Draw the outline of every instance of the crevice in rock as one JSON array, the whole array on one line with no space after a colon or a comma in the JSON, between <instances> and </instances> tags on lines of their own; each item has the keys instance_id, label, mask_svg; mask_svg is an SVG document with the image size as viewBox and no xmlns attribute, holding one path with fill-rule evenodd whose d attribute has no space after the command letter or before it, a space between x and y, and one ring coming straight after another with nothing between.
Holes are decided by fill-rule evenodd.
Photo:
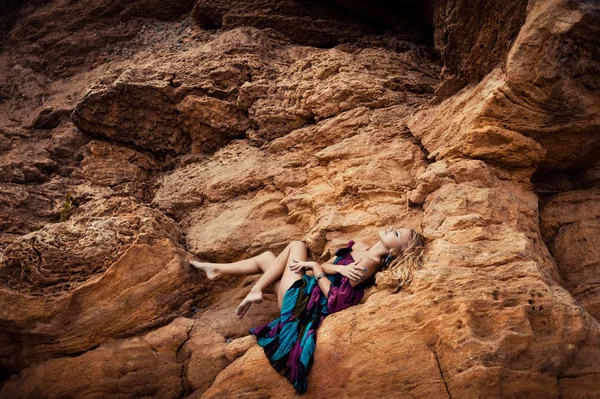
<instances>
[{"instance_id":1,"label":"crevice in rock","mask_svg":"<svg viewBox=\"0 0 600 399\"><path fill-rule=\"evenodd\" d=\"M205 389L203 393L206 392L211 389L215 382L218 378L220 374L224 372L235 363L246 355L248 351L247 350L244 354L237 358L232 362L231 362L216 375L209 386Z\"/></svg>"},{"instance_id":2,"label":"crevice in rock","mask_svg":"<svg viewBox=\"0 0 600 399\"><path fill-rule=\"evenodd\" d=\"M447 393L449 398L452 399L452 397L447 384L446 379L443 373L439 359L436 351L433 351L438 368L443 382Z\"/></svg>"},{"instance_id":3,"label":"crevice in rock","mask_svg":"<svg viewBox=\"0 0 600 399\"><path fill-rule=\"evenodd\" d=\"M413 144L415 144L421 151L424 155L424 159L427 163L428 165L433 163L436 161L431 161L429 157L430 157L430 153L429 152L422 143L422 141L417 137L413 134L409 127L405 124L404 127L406 132L410 134L407 136Z\"/></svg>"},{"instance_id":4,"label":"crevice in rock","mask_svg":"<svg viewBox=\"0 0 600 399\"><path fill-rule=\"evenodd\" d=\"M565 376L560 376L559 375L558 380L562 379L577 378L589 375L596 375L600 374L600 373L590 372L588 373L582 373Z\"/></svg>"},{"instance_id":5,"label":"crevice in rock","mask_svg":"<svg viewBox=\"0 0 600 399\"><path fill-rule=\"evenodd\" d=\"M555 268L556 282L571 294L573 302L580 307L581 316L585 319L587 334L599 318L598 297L598 281L594 277L600 269L600 264L597 260L596 232L600 219L600 209L597 204L600 185L600 161L596 160L582 169L572 170L557 170L537 169L530 180L533 185L533 192L538 196L538 225L541 237L539 245L544 245ZM586 339L577 343L577 347L564 370L571 368ZM565 378L559 373L558 378Z\"/></svg>"},{"instance_id":6,"label":"crevice in rock","mask_svg":"<svg viewBox=\"0 0 600 399\"><path fill-rule=\"evenodd\" d=\"M77 128L77 131L84 136L96 141L106 143L133 150L142 154L150 156L158 162L163 167L161 171L167 171L176 166L176 165L172 163L172 155L169 151L163 150L150 151L133 143L120 141L115 140L102 135L93 134ZM78 161L81 162L82 158Z\"/></svg>"},{"instance_id":7,"label":"crevice in rock","mask_svg":"<svg viewBox=\"0 0 600 399\"><path fill-rule=\"evenodd\" d=\"M147 325L129 329L129 330L114 334L112 337L107 338L107 340L112 338L117 339L122 339L131 338L136 336L140 336L157 329L165 326L171 323L175 319L181 315L179 314L173 314L166 317L160 318L155 320ZM154 276L150 277L154 279Z\"/></svg>"},{"instance_id":8,"label":"crevice in rock","mask_svg":"<svg viewBox=\"0 0 600 399\"><path fill-rule=\"evenodd\" d=\"M332 0L328 0L324 2L330 9L355 21L359 22L366 29L366 33L381 34L386 34L390 31L395 31L409 36L417 43L427 44L433 46L433 22L428 14L429 3L415 0L399 2L388 0L374 2L360 1ZM315 0L308 0L307 4L315 3Z\"/></svg>"},{"instance_id":9,"label":"crevice in rock","mask_svg":"<svg viewBox=\"0 0 600 399\"><path fill-rule=\"evenodd\" d=\"M173 73L171 77L168 79L169 83L170 86L174 88L180 87L182 84L182 82L180 81L175 81L176 77L176 73Z\"/></svg>"},{"instance_id":10,"label":"crevice in rock","mask_svg":"<svg viewBox=\"0 0 600 399\"><path fill-rule=\"evenodd\" d=\"M209 1L196 3L192 13L197 25L206 30L227 29L232 29L239 26L250 25L262 29L272 29L292 42L320 48L331 48L341 43L348 42L357 43L357 37L375 35L393 36L416 43L425 43L433 48L433 17L431 13L431 5L427 2L412 0L399 3L391 1L375 2L366 2L339 0L320 1L308 0L298 2L286 1L281 2L265 1L257 5L250 5L243 2L227 2ZM289 32L290 27L284 22L291 17L300 18L308 22L304 25L311 26L305 30L303 24ZM338 29L330 29L328 25L335 26Z\"/></svg>"},{"instance_id":11,"label":"crevice in rock","mask_svg":"<svg viewBox=\"0 0 600 399\"><path fill-rule=\"evenodd\" d=\"M180 362L180 352L185 344L190 338L190 334L193 328L193 325L186 330L187 337L176 350L176 356L175 358L177 362L181 364L181 372L180 381L182 390L182 394L181 399L189 394L186 391L185 384L185 380L187 372L185 362L186 359Z\"/></svg>"},{"instance_id":12,"label":"crevice in rock","mask_svg":"<svg viewBox=\"0 0 600 399\"><path fill-rule=\"evenodd\" d=\"M110 338L100 343L94 345L84 350L71 353L64 352L55 356L52 356L51 360L52 359L58 359L62 358L67 357L71 358L78 357L90 351L92 351L98 348L102 345L106 343Z\"/></svg>"}]
</instances>

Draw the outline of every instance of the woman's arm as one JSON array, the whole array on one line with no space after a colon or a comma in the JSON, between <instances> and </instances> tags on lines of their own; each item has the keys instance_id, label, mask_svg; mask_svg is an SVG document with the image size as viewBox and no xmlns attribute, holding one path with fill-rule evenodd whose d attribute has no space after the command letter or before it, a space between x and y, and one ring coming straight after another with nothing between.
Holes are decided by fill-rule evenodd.
<instances>
[{"instance_id":1,"label":"woman's arm","mask_svg":"<svg viewBox=\"0 0 600 399\"><path fill-rule=\"evenodd\" d=\"M308 270L312 270L315 277L319 275L324 272L323 268L317 262L309 261L301 261L301 262L294 260L294 264L290 265L290 269L294 272L304 269ZM319 287L327 298L329 293L331 283L328 278L324 276L318 280Z\"/></svg>"},{"instance_id":2,"label":"woman's arm","mask_svg":"<svg viewBox=\"0 0 600 399\"><path fill-rule=\"evenodd\" d=\"M340 274L344 277L346 277L353 281L360 282L363 278L367 268L362 265L359 265L362 259L360 259L347 265L339 265L333 264L336 258L332 258L332 260L320 265L323 271L328 274Z\"/></svg>"},{"instance_id":3,"label":"woman's arm","mask_svg":"<svg viewBox=\"0 0 600 399\"><path fill-rule=\"evenodd\" d=\"M344 271L351 269L362 260L360 259L346 266L342 265L338 265L334 264L336 257L335 255L325 263L321 265L325 273L330 274L341 274L351 279L354 279L362 277L362 274L355 275L357 274L352 275L352 276ZM356 249L368 250L370 247L369 245L360 241L355 243L353 247ZM365 271L367 269L360 268L361 271ZM339 272L343 269L344 273ZM355 271L360 270L357 267Z\"/></svg>"},{"instance_id":4,"label":"woman's arm","mask_svg":"<svg viewBox=\"0 0 600 399\"><path fill-rule=\"evenodd\" d=\"M320 265L325 273L330 274L338 274L341 266L339 265L334 264L334 262L336 258L336 255L329 260L327 262Z\"/></svg>"},{"instance_id":5,"label":"woman's arm","mask_svg":"<svg viewBox=\"0 0 600 399\"><path fill-rule=\"evenodd\" d=\"M367 268L359 264L363 260L361 259L346 266L334 265L335 266L340 266L340 274L350 280L353 287L363 281L364 281L364 274L367 270ZM312 270L313 274L315 277L322 273L326 272L323 267L326 264L320 265L316 262L310 261L301 261L301 262L294 260L294 264L290 265L290 269L294 272L304 269L308 270ZM327 278L322 277L318 281L319 287L326 297L328 297L331 283Z\"/></svg>"},{"instance_id":6,"label":"woman's arm","mask_svg":"<svg viewBox=\"0 0 600 399\"><path fill-rule=\"evenodd\" d=\"M319 287L326 297L328 297L329 292L331 285L331 283L329 279L323 276L323 277L318 280L318 283ZM315 263L312 268L315 277L324 272L324 269L317 263Z\"/></svg>"}]
</instances>

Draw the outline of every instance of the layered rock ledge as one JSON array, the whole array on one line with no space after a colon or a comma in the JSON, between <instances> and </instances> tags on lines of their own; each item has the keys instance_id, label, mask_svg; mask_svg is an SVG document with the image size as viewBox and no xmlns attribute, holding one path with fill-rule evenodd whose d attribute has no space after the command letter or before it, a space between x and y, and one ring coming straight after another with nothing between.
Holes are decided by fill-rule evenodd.
<instances>
[{"instance_id":1,"label":"layered rock ledge","mask_svg":"<svg viewBox=\"0 0 600 399\"><path fill-rule=\"evenodd\" d=\"M293 239L306 242L311 259L323 262L350 239L374 243L381 226L394 225L418 229L427 238L426 262L411 284L396 294L374 286L359 305L327 317L320 328L307 398L349 397L416 398L591 398L600 390L600 201L600 80L600 4L590 0L473 1L381 2L349 1L131 1L88 0L77 2L8 2L0 19L0 277L0 398L142 398L296 397L293 387L273 369L248 329L278 317L277 299L272 290L240 320L233 311L259 276L222 276L213 282L186 262L191 256L212 262L233 262L268 251L279 252Z\"/></svg>"}]
</instances>

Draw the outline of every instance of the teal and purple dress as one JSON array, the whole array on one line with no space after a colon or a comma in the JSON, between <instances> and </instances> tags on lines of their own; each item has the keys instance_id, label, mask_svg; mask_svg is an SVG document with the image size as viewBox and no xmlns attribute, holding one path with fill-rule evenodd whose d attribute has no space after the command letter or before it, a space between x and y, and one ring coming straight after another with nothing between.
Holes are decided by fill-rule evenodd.
<instances>
[{"instance_id":1,"label":"teal and purple dress","mask_svg":"<svg viewBox=\"0 0 600 399\"><path fill-rule=\"evenodd\" d=\"M321 291L315 277L306 275L294 282L284 295L280 317L264 325L252 328L248 331L257 337L258 344L262 347L271 364L279 374L284 375L290 380L297 392L305 392L307 387L306 379L313 362L313 356L316 345L316 332L323 319L328 315L357 304L364 297L364 290L352 287L349 279L338 274L330 275L325 274L331 283L330 290L327 297ZM350 240L345 248L337 249L334 264L347 265L355 261L351 254L354 241Z\"/></svg>"}]
</instances>

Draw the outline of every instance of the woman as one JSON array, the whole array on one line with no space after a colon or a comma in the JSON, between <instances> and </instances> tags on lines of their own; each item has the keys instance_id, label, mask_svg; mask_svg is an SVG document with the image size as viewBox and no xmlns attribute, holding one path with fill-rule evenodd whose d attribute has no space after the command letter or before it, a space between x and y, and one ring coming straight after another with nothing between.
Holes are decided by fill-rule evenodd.
<instances>
[{"instance_id":1,"label":"woman","mask_svg":"<svg viewBox=\"0 0 600 399\"><path fill-rule=\"evenodd\" d=\"M250 329L250 333L256 335L258 344L262 346L273 367L281 374L287 376L298 392L304 392L307 386L306 377L312 365L316 341L316 331L325 316L359 303L364 294L363 288L375 277L375 284L390 287L396 292L405 284L410 284L414 270L419 269L423 263L424 237L413 229L390 227L379 232L379 239L373 247L361 242L350 241L347 246L336 251L336 257L323 264L306 260L307 252L305 244L300 241L292 241L277 257L269 251L249 259L228 264L208 263L189 260L192 265L204 271L211 280L222 274L263 274L237 308L236 313L241 319L253 303L262 302L263 290L272 283L277 294L280 317L264 325ZM313 275L305 275L305 270L312 270Z\"/></svg>"}]
</instances>

